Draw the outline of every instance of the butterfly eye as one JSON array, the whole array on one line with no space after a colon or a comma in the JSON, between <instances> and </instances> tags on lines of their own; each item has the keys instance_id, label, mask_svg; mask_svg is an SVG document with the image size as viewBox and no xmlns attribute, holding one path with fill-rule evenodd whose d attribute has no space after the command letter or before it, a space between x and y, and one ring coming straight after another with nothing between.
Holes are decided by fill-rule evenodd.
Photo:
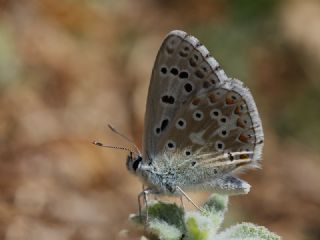
<instances>
[{"instance_id":1,"label":"butterfly eye","mask_svg":"<svg viewBox=\"0 0 320 240\"><path fill-rule=\"evenodd\" d=\"M135 172L138 168L142 160L142 159L143 158L139 157L133 161L132 167Z\"/></svg>"},{"instance_id":2,"label":"butterfly eye","mask_svg":"<svg viewBox=\"0 0 320 240\"><path fill-rule=\"evenodd\" d=\"M194 112L193 115L193 119L197 121L201 121L203 119L204 115L202 111L198 110Z\"/></svg>"}]
</instances>

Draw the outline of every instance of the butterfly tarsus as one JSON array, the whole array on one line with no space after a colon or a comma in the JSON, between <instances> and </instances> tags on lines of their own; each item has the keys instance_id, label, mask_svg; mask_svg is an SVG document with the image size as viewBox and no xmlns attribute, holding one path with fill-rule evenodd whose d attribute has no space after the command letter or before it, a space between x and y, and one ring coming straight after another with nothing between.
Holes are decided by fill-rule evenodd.
<instances>
[{"instance_id":1,"label":"butterfly tarsus","mask_svg":"<svg viewBox=\"0 0 320 240\"><path fill-rule=\"evenodd\" d=\"M184 211L185 209L185 208L183 200L183 196L181 194L180 198L180 202L183 209Z\"/></svg>"},{"instance_id":2,"label":"butterfly tarsus","mask_svg":"<svg viewBox=\"0 0 320 240\"><path fill-rule=\"evenodd\" d=\"M142 214L142 209L141 198L142 196L144 201L145 207L145 228L147 224L149 219L148 202L148 195L151 194L159 194L154 189L148 188L145 189L143 185L143 190L138 196L138 200L139 214L141 222L143 221Z\"/></svg>"},{"instance_id":3,"label":"butterfly tarsus","mask_svg":"<svg viewBox=\"0 0 320 240\"><path fill-rule=\"evenodd\" d=\"M142 214L142 210L141 197L145 198L144 199L146 212L145 222L145 226L148 220L148 210L147 195L146 190L143 190L138 196L138 204L140 220L141 222L143 221Z\"/></svg>"}]
</instances>

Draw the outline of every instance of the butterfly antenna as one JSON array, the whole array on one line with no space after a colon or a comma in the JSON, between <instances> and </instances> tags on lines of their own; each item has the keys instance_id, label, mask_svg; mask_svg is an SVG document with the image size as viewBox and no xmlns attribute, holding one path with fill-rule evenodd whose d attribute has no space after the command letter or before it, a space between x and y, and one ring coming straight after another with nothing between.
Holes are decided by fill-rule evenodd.
<instances>
[{"instance_id":1,"label":"butterfly antenna","mask_svg":"<svg viewBox=\"0 0 320 240\"><path fill-rule=\"evenodd\" d=\"M114 146L106 145L102 143L95 140L95 141L92 142L93 144L99 146L99 147L103 147L115 149L123 150L127 151L131 153L134 152L130 149L125 147Z\"/></svg>"},{"instance_id":2,"label":"butterfly antenna","mask_svg":"<svg viewBox=\"0 0 320 240\"><path fill-rule=\"evenodd\" d=\"M134 141L130 139L125 135L121 133L117 130L110 124L108 124L108 126L110 129L112 131L120 136L129 142L133 146L136 151L136 153L140 156L142 155L140 151L136 145L135 145Z\"/></svg>"}]
</instances>

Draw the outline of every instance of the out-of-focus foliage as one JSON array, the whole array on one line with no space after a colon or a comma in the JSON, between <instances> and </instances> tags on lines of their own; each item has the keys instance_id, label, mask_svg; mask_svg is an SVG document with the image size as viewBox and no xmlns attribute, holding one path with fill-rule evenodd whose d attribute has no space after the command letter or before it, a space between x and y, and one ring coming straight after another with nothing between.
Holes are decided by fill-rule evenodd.
<instances>
[{"instance_id":1,"label":"out-of-focus foliage","mask_svg":"<svg viewBox=\"0 0 320 240\"><path fill-rule=\"evenodd\" d=\"M320 3L315 0L306 1L244 0L237 1L225 0L156 0L150 1L110 0L102 1L6 0L0 2L0 221L0 239L12 240L21 239L136 239L131 235L126 236L122 230L129 226L127 215L137 209L137 194L141 189L139 181L127 173L125 166L126 153L116 150L100 149L91 144L91 140L98 139L112 145L120 146L128 144L107 130L107 123L111 123L134 139L137 144L141 146L145 102L152 66L158 49L165 34L174 29L182 29L199 38L221 64L229 76L239 78L249 86L256 100L262 119L266 136L263 169L246 173L243 177L253 186L248 196L230 197L231 209L225 223L225 228L237 221L250 221L266 227L286 239L320 239L320 174L319 152L320 136L320 82L319 78L320 48ZM207 195L198 193L191 196L200 203Z\"/></svg>"}]
</instances>

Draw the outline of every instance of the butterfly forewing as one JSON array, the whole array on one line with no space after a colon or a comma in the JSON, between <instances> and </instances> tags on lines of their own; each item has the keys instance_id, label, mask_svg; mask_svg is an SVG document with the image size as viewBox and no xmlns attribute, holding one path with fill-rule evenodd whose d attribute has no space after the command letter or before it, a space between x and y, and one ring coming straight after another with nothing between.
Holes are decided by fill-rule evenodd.
<instances>
[{"instance_id":1,"label":"butterfly forewing","mask_svg":"<svg viewBox=\"0 0 320 240\"><path fill-rule=\"evenodd\" d=\"M238 80L228 79L216 60L210 56L208 50L195 38L181 31L172 31L165 39L158 53L153 70L148 96L145 120L144 156L147 161L152 161L154 157L160 154L179 154L180 158L175 157L170 161L179 161L171 165L183 164L184 158L192 160L190 166L205 169L215 165L222 159L217 156L226 153L238 153L226 160L241 159L248 159L259 160L261 152L263 137L261 124L255 104L249 90ZM238 166L236 164L226 168L230 171ZM155 161L161 161L160 157Z\"/></svg>"}]
</instances>

